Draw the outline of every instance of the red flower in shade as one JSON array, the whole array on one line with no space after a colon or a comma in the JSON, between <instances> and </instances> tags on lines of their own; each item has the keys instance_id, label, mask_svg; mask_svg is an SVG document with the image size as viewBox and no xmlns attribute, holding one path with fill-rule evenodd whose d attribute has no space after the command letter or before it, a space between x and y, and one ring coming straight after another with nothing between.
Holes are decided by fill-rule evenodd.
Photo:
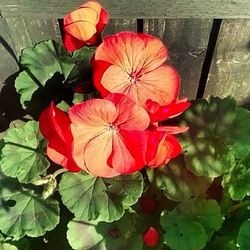
<instances>
[{"instance_id":1,"label":"red flower in shade","mask_svg":"<svg viewBox=\"0 0 250 250\"><path fill-rule=\"evenodd\" d=\"M148 247L153 247L157 245L159 241L159 233L154 227L150 227L144 235L143 238L145 245L150 246Z\"/></svg>"},{"instance_id":2,"label":"red flower in shade","mask_svg":"<svg viewBox=\"0 0 250 250\"><path fill-rule=\"evenodd\" d=\"M168 65L162 63L166 61L168 54L167 49L164 45L158 38L145 34L140 34L129 32L123 32L106 37L101 45L97 49L95 54L92 60L92 64L94 69L94 83L96 87L104 97L110 93L122 93L127 96L141 106L145 107L147 99L151 99L161 105L165 105L169 104L176 99L179 91L179 77L175 69Z\"/></svg>"},{"instance_id":3,"label":"red flower in shade","mask_svg":"<svg viewBox=\"0 0 250 250\"><path fill-rule=\"evenodd\" d=\"M158 167L166 164L172 159L178 156L182 152L182 148L178 140L173 136L176 134L186 132L189 128L183 128L176 126L159 126L158 122L175 117L185 111L191 104L185 99L178 101L174 101L168 105L162 106L159 104L150 100L147 101L147 110L151 120L151 126L149 127L148 144L147 152L146 157L147 161L147 165L151 167Z\"/></svg>"},{"instance_id":4,"label":"red flower in shade","mask_svg":"<svg viewBox=\"0 0 250 250\"><path fill-rule=\"evenodd\" d=\"M112 94L103 99L93 99L73 106L69 112L69 116L72 123L71 128L73 136L73 157L79 167L84 170L94 175L102 177L111 177L123 174L128 174L139 170L145 166L146 162L145 155L147 144L147 134L146 130L150 122L149 116L145 110L137 105L127 97L121 94Z\"/></svg>"},{"instance_id":5,"label":"red flower in shade","mask_svg":"<svg viewBox=\"0 0 250 250\"><path fill-rule=\"evenodd\" d=\"M76 164L72 157L72 152L71 148L72 144L72 135L70 129L70 120L67 114L62 111L53 105L52 101L51 105L42 112L39 118L39 124L40 130L43 135L49 142L47 148L47 154L50 159L54 162L62 166L67 170L76 172L81 170Z\"/></svg>"},{"instance_id":6,"label":"red flower in shade","mask_svg":"<svg viewBox=\"0 0 250 250\"><path fill-rule=\"evenodd\" d=\"M98 2L91 1L82 5L76 10L72 12L65 16L64 21L64 29L65 33L64 40L64 45L66 49L70 51L74 51L86 45L95 45L100 38L100 34L105 27L108 23L109 16L107 12Z\"/></svg>"}]
</instances>

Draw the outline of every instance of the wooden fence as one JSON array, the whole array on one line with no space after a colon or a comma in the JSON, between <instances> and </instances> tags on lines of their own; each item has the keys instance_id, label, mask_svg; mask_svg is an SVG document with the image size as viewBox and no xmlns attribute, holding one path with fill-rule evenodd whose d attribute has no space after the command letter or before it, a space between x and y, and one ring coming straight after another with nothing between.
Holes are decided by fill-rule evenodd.
<instances>
[{"instance_id":1,"label":"wooden fence","mask_svg":"<svg viewBox=\"0 0 250 250\"><path fill-rule=\"evenodd\" d=\"M145 32L160 37L167 45L170 51L170 63L176 67L180 74L182 82L181 96L186 96L191 99L199 97L208 97L212 95L223 97L230 95L234 96L240 104L250 104L250 0L139 0L99 0L110 12L111 21L104 35L111 34L123 30ZM10 80L9 76L18 71L17 59L22 49L44 39L52 39L61 42L60 21L66 13L74 9L84 1L78 0L0 0L0 89ZM0 113L11 116L11 109L4 110L5 102L3 97L7 94L1 93L0 100Z\"/></svg>"}]
</instances>

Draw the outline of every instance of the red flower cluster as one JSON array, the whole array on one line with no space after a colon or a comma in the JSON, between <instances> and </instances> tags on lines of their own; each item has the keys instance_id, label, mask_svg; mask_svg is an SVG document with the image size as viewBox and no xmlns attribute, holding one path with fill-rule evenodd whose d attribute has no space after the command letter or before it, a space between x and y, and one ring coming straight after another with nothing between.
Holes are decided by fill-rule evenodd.
<instances>
[{"instance_id":1,"label":"red flower cluster","mask_svg":"<svg viewBox=\"0 0 250 250\"><path fill-rule=\"evenodd\" d=\"M160 40L150 35L127 32L122 32L111 36L106 37L97 49L92 59L94 85L104 99L94 99L74 105L67 114L55 107L53 102L50 107L43 111L40 117L40 128L45 138L49 141L47 151L48 157L53 161L71 171L78 171L82 169L91 174L103 177L111 177L123 174L129 174L139 170L146 166L157 167L167 163L171 159L179 155L182 150L180 145L174 134L185 132L187 128L182 128L175 126L161 126L160 122L177 116L189 107L189 102L185 99L178 100L179 86L179 76L175 69L164 63L168 55L167 49ZM94 2L89 2L70 14L65 19L65 30L72 36L70 42L76 38L82 42L82 46L86 44L91 44L92 38L97 36L97 31L101 31L107 22L107 13L99 4L95 11L97 15L93 14ZM81 43L68 43L66 38L66 48L74 49L79 47ZM86 22L78 20L92 20Z\"/></svg>"}]
</instances>

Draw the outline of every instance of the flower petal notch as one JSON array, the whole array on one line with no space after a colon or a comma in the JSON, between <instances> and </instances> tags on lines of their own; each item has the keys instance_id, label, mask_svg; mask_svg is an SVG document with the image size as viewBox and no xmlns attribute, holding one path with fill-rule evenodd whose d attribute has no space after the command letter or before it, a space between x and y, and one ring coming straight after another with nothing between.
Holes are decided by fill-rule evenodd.
<instances>
[{"instance_id":1,"label":"flower petal notch","mask_svg":"<svg viewBox=\"0 0 250 250\"><path fill-rule=\"evenodd\" d=\"M64 29L65 33L64 40L64 45L66 49L70 51L74 51L86 45L95 45L100 39L100 34L108 23L109 17L108 13L98 2L90 1L80 6L77 10L72 12L65 16L64 21Z\"/></svg>"},{"instance_id":2,"label":"flower petal notch","mask_svg":"<svg viewBox=\"0 0 250 250\"><path fill-rule=\"evenodd\" d=\"M62 111L56 107L52 101L51 105L42 112L39 118L39 124L40 130L43 135L48 141L47 151L47 155L51 160L57 164L62 166L66 169L73 172L77 172L81 170L76 164L72 157L72 149L71 151L72 144L72 135L70 129L70 120L67 114Z\"/></svg>"},{"instance_id":3,"label":"flower petal notch","mask_svg":"<svg viewBox=\"0 0 250 250\"><path fill-rule=\"evenodd\" d=\"M92 61L92 63L94 70L94 84L101 94L104 97L110 93L121 93L127 96L141 106L146 108L146 101L149 99L162 105L167 105L177 98L179 90L179 76L175 69L164 63L168 57L168 53L167 49L164 45L158 38L145 34L139 34L131 32L121 32L107 37L97 49Z\"/></svg>"},{"instance_id":4,"label":"flower petal notch","mask_svg":"<svg viewBox=\"0 0 250 250\"><path fill-rule=\"evenodd\" d=\"M147 144L147 134L146 130L149 124L150 120L146 111L127 97L121 94L112 94L103 99L94 99L74 105L69 111L69 115L71 122L71 129L73 137L73 157L79 167L84 170L93 175L103 177L113 177L122 174L129 174L138 171L144 167L146 163L145 155Z\"/></svg>"}]
</instances>

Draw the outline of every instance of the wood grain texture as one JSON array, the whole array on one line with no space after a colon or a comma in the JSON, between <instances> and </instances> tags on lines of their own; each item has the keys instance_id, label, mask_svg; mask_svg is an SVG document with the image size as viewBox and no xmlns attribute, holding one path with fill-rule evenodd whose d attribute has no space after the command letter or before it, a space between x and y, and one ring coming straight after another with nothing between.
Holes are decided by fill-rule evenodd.
<instances>
[{"instance_id":1,"label":"wood grain texture","mask_svg":"<svg viewBox=\"0 0 250 250\"><path fill-rule=\"evenodd\" d=\"M208 97L212 95L223 97L230 95L235 97L239 104L250 104L250 20L240 19L238 20L223 20L217 42L207 82L204 96Z\"/></svg>"},{"instance_id":2,"label":"wood grain texture","mask_svg":"<svg viewBox=\"0 0 250 250\"><path fill-rule=\"evenodd\" d=\"M107 34L108 35L114 34L121 31L132 31L136 32L137 30L137 20L135 19L110 19L108 26L105 29L102 35L103 35L104 38Z\"/></svg>"},{"instance_id":3,"label":"wood grain texture","mask_svg":"<svg viewBox=\"0 0 250 250\"><path fill-rule=\"evenodd\" d=\"M1 60L0 67L0 90L4 82L10 75L14 73L19 69L18 64L16 60L16 53L15 49L13 45L13 41L5 19L4 18L0 18L0 56Z\"/></svg>"},{"instance_id":4,"label":"wood grain texture","mask_svg":"<svg viewBox=\"0 0 250 250\"><path fill-rule=\"evenodd\" d=\"M100 0L100 3L107 8L110 13L112 18L188 18L192 17L205 18L227 18L250 17L250 0L193 0L189 1L177 0L136 0L138 1L130 0ZM59 18L64 16L69 11L73 10L83 2L82 0L45 0L0 0L0 12L3 17L15 16L22 16L49 17Z\"/></svg>"},{"instance_id":5,"label":"wood grain texture","mask_svg":"<svg viewBox=\"0 0 250 250\"><path fill-rule=\"evenodd\" d=\"M8 26L9 31L13 41L14 46L18 56L19 56L23 48L32 46L36 43L42 41L42 40L53 39L61 43L61 36L59 27L57 19L36 19L30 18L14 17L12 18L6 18L6 22Z\"/></svg>"},{"instance_id":6,"label":"wood grain texture","mask_svg":"<svg viewBox=\"0 0 250 250\"><path fill-rule=\"evenodd\" d=\"M205 57L209 37L212 25L212 20L208 19L168 19L166 20L157 19L153 20L144 20L144 31L148 33L156 36L163 40L169 50L169 59L167 62L175 67L179 73L181 78L181 87L180 96L185 96L191 99L195 99L199 83L202 65Z\"/></svg>"}]
</instances>

